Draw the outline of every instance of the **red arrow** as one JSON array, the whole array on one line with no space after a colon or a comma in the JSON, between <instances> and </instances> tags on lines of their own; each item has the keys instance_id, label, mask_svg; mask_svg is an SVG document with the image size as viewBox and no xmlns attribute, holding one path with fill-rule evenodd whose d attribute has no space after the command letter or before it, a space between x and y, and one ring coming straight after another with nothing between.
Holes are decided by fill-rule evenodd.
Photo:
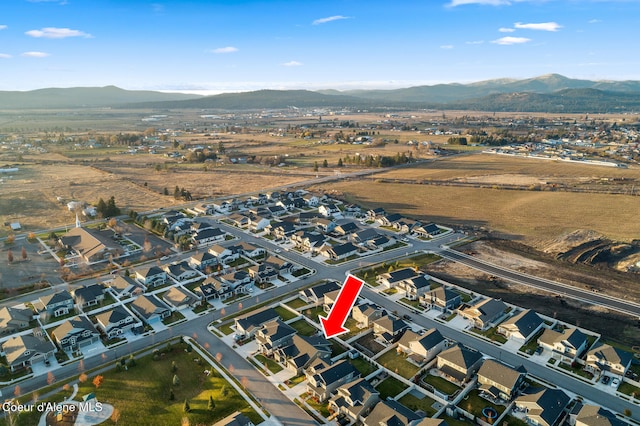
<instances>
[{"instance_id":1,"label":"red arrow","mask_svg":"<svg viewBox=\"0 0 640 426\"><path fill-rule=\"evenodd\" d=\"M352 275L348 275L343 286L338 295L332 307L328 317L319 316L319 318L325 337L330 338L340 335L349 331L349 329L343 327L344 324L355 303L364 283L364 281Z\"/></svg>"}]
</instances>

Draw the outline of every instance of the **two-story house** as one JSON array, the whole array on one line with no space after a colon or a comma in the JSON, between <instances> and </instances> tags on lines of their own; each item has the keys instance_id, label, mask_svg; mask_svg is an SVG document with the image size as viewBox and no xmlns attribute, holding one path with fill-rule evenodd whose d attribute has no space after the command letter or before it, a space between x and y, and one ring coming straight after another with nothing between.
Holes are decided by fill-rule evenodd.
<instances>
[{"instance_id":1,"label":"two-story house","mask_svg":"<svg viewBox=\"0 0 640 426\"><path fill-rule=\"evenodd\" d=\"M599 342L587 352L585 370L589 371L595 374L601 374L606 372L623 378L630 365L634 355L621 349L617 348L605 343Z\"/></svg>"},{"instance_id":2,"label":"two-story house","mask_svg":"<svg viewBox=\"0 0 640 426\"><path fill-rule=\"evenodd\" d=\"M259 351L266 356L271 356L278 348L289 346L291 343L293 336L297 333L295 329L285 323L279 318L278 318L262 325L255 334L256 340L258 344Z\"/></svg>"},{"instance_id":3,"label":"two-story house","mask_svg":"<svg viewBox=\"0 0 640 426\"><path fill-rule=\"evenodd\" d=\"M84 316L78 316L67 320L53 330L52 336L57 343L64 352L71 352L79 350L83 347L99 342L100 338L100 334L90 320Z\"/></svg>"},{"instance_id":4,"label":"two-story house","mask_svg":"<svg viewBox=\"0 0 640 426\"><path fill-rule=\"evenodd\" d=\"M319 360L329 361L332 351L331 343L326 338L317 335L308 337L295 334L291 339L291 345L280 347L274 352L274 359L282 364L289 370L298 375L311 365Z\"/></svg>"},{"instance_id":5,"label":"two-story house","mask_svg":"<svg viewBox=\"0 0 640 426\"><path fill-rule=\"evenodd\" d=\"M522 385L526 376L526 371L524 367L514 368L508 366L494 359L486 359L483 363L477 373L478 382L481 386L481 390L489 394L494 398L509 401L515 396Z\"/></svg>"},{"instance_id":6,"label":"two-story house","mask_svg":"<svg viewBox=\"0 0 640 426\"><path fill-rule=\"evenodd\" d=\"M521 344L525 344L541 330L544 325L544 321L534 310L526 309L516 314L500 324L497 330L498 333Z\"/></svg>"},{"instance_id":7,"label":"two-story house","mask_svg":"<svg viewBox=\"0 0 640 426\"><path fill-rule=\"evenodd\" d=\"M105 298L105 287L101 284L91 284L93 285L79 287L72 291L72 294L75 300L78 307L82 309L93 306L96 306L103 302Z\"/></svg>"},{"instance_id":8,"label":"two-story house","mask_svg":"<svg viewBox=\"0 0 640 426\"><path fill-rule=\"evenodd\" d=\"M358 378L339 387L335 395L329 401L329 409L339 414L345 415L348 420L353 423L362 422L370 412L372 408L380 399L380 394L368 381L363 378Z\"/></svg>"},{"instance_id":9,"label":"two-story house","mask_svg":"<svg viewBox=\"0 0 640 426\"><path fill-rule=\"evenodd\" d=\"M39 301L34 304L40 314L43 314L51 318L56 318L70 313L74 311L74 302L73 298L69 292L65 290L48 295L40 296Z\"/></svg>"},{"instance_id":10,"label":"two-story house","mask_svg":"<svg viewBox=\"0 0 640 426\"><path fill-rule=\"evenodd\" d=\"M480 352L470 349L460 344L451 347L443 351L437 355L437 368L451 381L459 383L465 383L469 381L478 370L482 362L483 358Z\"/></svg>"},{"instance_id":11,"label":"two-story house","mask_svg":"<svg viewBox=\"0 0 640 426\"><path fill-rule=\"evenodd\" d=\"M430 309L436 309L444 313L455 309L459 307L461 303L461 295L455 291L445 286L438 286L431 289L420 297L420 304Z\"/></svg>"},{"instance_id":12,"label":"two-story house","mask_svg":"<svg viewBox=\"0 0 640 426\"><path fill-rule=\"evenodd\" d=\"M561 332L551 329L545 329L543 333L538 339L538 344L543 348L550 351L554 354L560 356L561 360L566 361L570 363L580 356L587 346L588 340L586 335L576 328L569 328Z\"/></svg>"},{"instance_id":13,"label":"two-story house","mask_svg":"<svg viewBox=\"0 0 640 426\"><path fill-rule=\"evenodd\" d=\"M98 329L105 334L108 339L112 339L122 335L130 331L141 331L143 325L133 314L123 307L118 305L112 309L99 313L96 317L96 324Z\"/></svg>"},{"instance_id":14,"label":"two-story house","mask_svg":"<svg viewBox=\"0 0 640 426\"><path fill-rule=\"evenodd\" d=\"M405 353L414 360L417 364L421 365L434 359L446 346L446 341L440 332L435 327L426 331L422 335L411 330L407 330L398 341L397 351L400 353Z\"/></svg>"},{"instance_id":15,"label":"two-story house","mask_svg":"<svg viewBox=\"0 0 640 426\"><path fill-rule=\"evenodd\" d=\"M323 402L330 398L332 394L342 385L360 377L359 371L345 359L332 364L328 364L324 361L320 361L308 368L305 372L307 380L307 392L321 402Z\"/></svg>"},{"instance_id":16,"label":"two-story house","mask_svg":"<svg viewBox=\"0 0 640 426\"><path fill-rule=\"evenodd\" d=\"M158 266L150 266L136 271L136 279L148 288L153 288L159 286L163 284L167 281L167 273L163 269Z\"/></svg>"}]
</instances>

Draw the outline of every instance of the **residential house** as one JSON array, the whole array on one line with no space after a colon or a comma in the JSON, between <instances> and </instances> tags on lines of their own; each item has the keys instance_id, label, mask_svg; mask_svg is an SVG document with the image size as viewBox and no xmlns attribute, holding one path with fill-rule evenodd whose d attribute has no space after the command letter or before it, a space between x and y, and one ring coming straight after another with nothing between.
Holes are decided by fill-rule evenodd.
<instances>
[{"instance_id":1,"label":"residential house","mask_svg":"<svg viewBox=\"0 0 640 426\"><path fill-rule=\"evenodd\" d=\"M526 371L523 366L515 369L493 359L486 359L483 363L477 373L478 382L481 386L481 390L494 398L509 401L515 396L522 385L526 376Z\"/></svg>"},{"instance_id":2,"label":"residential house","mask_svg":"<svg viewBox=\"0 0 640 426\"><path fill-rule=\"evenodd\" d=\"M416 426L422 420L422 416L411 410L395 400L387 400L377 403L369 415L364 419L363 426Z\"/></svg>"},{"instance_id":3,"label":"residential house","mask_svg":"<svg viewBox=\"0 0 640 426\"><path fill-rule=\"evenodd\" d=\"M279 348L288 346L291 344L293 336L298 332L295 329L285 323L279 318L265 323L257 330L255 334L258 345L259 351L266 356L270 356Z\"/></svg>"},{"instance_id":4,"label":"residential house","mask_svg":"<svg viewBox=\"0 0 640 426\"><path fill-rule=\"evenodd\" d=\"M410 267L408 267L381 274L376 277L376 282L388 288L392 288L400 285L403 281L411 279L420 276L420 273Z\"/></svg>"},{"instance_id":5,"label":"residential house","mask_svg":"<svg viewBox=\"0 0 640 426\"><path fill-rule=\"evenodd\" d=\"M353 423L362 422L365 416L369 415L371 409L380 399L380 394L368 381L363 378L359 378L340 386L337 390L336 395L331 398L328 405L329 409L339 414L345 415L348 420Z\"/></svg>"},{"instance_id":6,"label":"residential house","mask_svg":"<svg viewBox=\"0 0 640 426\"><path fill-rule=\"evenodd\" d=\"M280 221L282 222L277 222L266 227L266 228L270 235L274 236L278 240L288 240L296 231L295 225L291 222L285 221Z\"/></svg>"},{"instance_id":7,"label":"residential house","mask_svg":"<svg viewBox=\"0 0 640 426\"><path fill-rule=\"evenodd\" d=\"M70 313L74 311L74 301L71 295L68 291L64 290L49 295L41 296L38 301L34 305L40 314L44 314L51 318L56 318Z\"/></svg>"},{"instance_id":8,"label":"residential house","mask_svg":"<svg viewBox=\"0 0 640 426\"><path fill-rule=\"evenodd\" d=\"M365 228L355 232L350 235L350 240L354 243L362 246L375 239L381 236L377 229L373 228Z\"/></svg>"},{"instance_id":9,"label":"residential house","mask_svg":"<svg viewBox=\"0 0 640 426\"><path fill-rule=\"evenodd\" d=\"M10 334L29 327L30 323L34 318L33 312L29 308L9 307L2 307L0 310L0 334Z\"/></svg>"},{"instance_id":10,"label":"residential house","mask_svg":"<svg viewBox=\"0 0 640 426\"><path fill-rule=\"evenodd\" d=\"M85 308L93 306L97 306L103 302L105 298L105 287L101 284L91 284L93 285L79 287L72 291L72 294L79 308Z\"/></svg>"},{"instance_id":11,"label":"residential house","mask_svg":"<svg viewBox=\"0 0 640 426\"><path fill-rule=\"evenodd\" d=\"M308 207L318 207L318 206L320 202L319 197L313 194L309 193L302 196Z\"/></svg>"},{"instance_id":12,"label":"residential house","mask_svg":"<svg viewBox=\"0 0 640 426\"><path fill-rule=\"evenodd\" d=\"M407 323L400 319L393 316L384 315L380 318L373 321L373 332L377 340L385 344L390 344L397 341L409 327Z\"/></svg>"},{"instance_id":13,"label":"residential house","mask_svg":"<svg viewBox=\"0 0 640 426\"><path fill-rule=\"evenodd\" d=\"M219 262L217 257L207 251L195 254L190 257L188 262L191 267L195 269L200 271L204 271L208 268L213 268L217 266Z\"/></svg>"},{"instance_id":14,"label":"residential house","mask_svg":"<svg viewBox=\"0 0 640 426\"><path fill-rule=\"evenodd\" d=\"M469 381L479 368L482 362L482 353L468 348L460 344L457 344L443 351L437 355L437 368L446 376L451 380L462 383Z\"/></svg>"},{"instance_id":15,"label":"residential house","mask_svg":"<svg viewBox=\"0 0 640 426\"><path fill-rule=\"evenodd\" d=\"M235 251L230 248L228 248L217 244L210 247L208 251L211 254L217 257L220 261L225 262L231 262L239 258L241 254L240 250Z\"/></svg>"},{"instance_id":16,"label":"residential house","mask_svg":"<svg viewBox=\"0 0 640 426\"><path fill-rule=\"evenodd\" d=\"M329 364L323 361L320 361L308 368L305 372L307 380L307 392L312 396L323 402L330 398L332 393L336 391L340 386L353 380L361 376L359 371L351 364L345 358L333 364Z\"/></svg>"},{"instance_id":17,"label":"residential house","mask_svg":"<svg viewBox=\"0 0 640 426\"><path fill-rule=\"evenodd\" d=\"M204 203L199 203L193 207L193 212L197 215L211 215L215 214L215 208L213 205Z\"/></svg>"},{"instance_id":18,"label":"residential house","mask_svg":"<svg viewBox=\"0 0 640 426\"><path fill-rule=\"evenodd\" d=\"M199 231L192 236L192 242L195 247L204 247L215 243L220 241L224 241L226 237L226 232L219 228L206 228Z\"/></svg>"},{"instance_id":19,"label":"residential house","mask_svg":"<svg viewBox=\"0 0 640 426\"><path fill-rule=\"evenodd\" d=\"M344 206L344 209L342 213L344 217L361 217L362 215L362 211L360 207L360 206L353 204L349 204Z\"/></svg>"},{"instance_id":20,"label":"residential house","mask_svg":"<svg viewBox=\"0 0 640 426\"><path fill-rule=\"evenodd\" d=\"M39 362L43 362L52 356L57 350L54 344L48 340L43 336L38 337L34 335L31 334L27 335L13 335L2 344L2 352L6 359L8 367L12 372L29 367Z\"/></svg>"},{"instance_id":21,"label":"residential house","mask_svg":"<svg viewBox=\"0 0 640 426\"><path fill-rule=\"evenodd\" d=\"M226 218L232 225L241 228L245 228L249 226L251 221L249 216L246 215L241 213L233 213L226 217Z\"/></svg>"},{"instance_id":22,"label":"residential house","mask_svg":"<svg viewBox=\"0 0 640 426\"><path fill-rule=\"evenodd\" d=\"M420 275L399 282L397 287L405 293L405 297L410 300L417 300L421 298L430 291L431 285L430 276L426 275Z\"/></svg>"},{"instance_id":23,"label":"residential house","mask_svg":"<svg viewBox=\"0 0 640 426\"><path fill-rule=\"evenodd\" d=\"M432 223L428 223L414 227L412 231L416 236L424 238L432 238L439 235L443 232L441 228L439 228L436 224Z\"/></svg>"},{"instance_id":24,"label":"residential house","mask_svg":"<svg viewBox=\"0 0 640 426\"><path fill-rule=\"evenodd\" d=\"M272 308L265 308L235 319L235 328L237 336L242 336L246 338L251 337L265 324L269 322L280 318L277 312Z\"/></svg>"},{"instance_id":25,"label":"residential house","mask_svg":"<svg viewBox=\"0 0 640 426\"><path fill-rule=\"evenodd\" d=\"M229 290L229 286L223 283L215 277L208 277L195 289L195 293L201 297L205 300L219 298L222 300L232 296L234 294Z\"/></svg>"},{"instance_id":26,"label":"residential house","mask_svg":"<svg viewBox=\"0 0 640 426\"><path fill-rule=\"evenodd\" d=\"M459 314L470 321L474 327L483 330L490 328L500 322L506 315L509 309L507 305L500 300L491 298L485 298L478 302L472 306L464 306L459 310Z\"/></svg>"},{"instance_id":27,"label":"residential house","mask_svg":"<svg viewBox=\"0 0 640 426\"><path fill-rule=\"evenodd\" d=\"M171 309L153 295L140 295L130 305L131 309L146 323L150 325L169 317L171 314Z\"/></svg>"},{"instance_id":28,"label":"residential house","mask_svg":"<svg viewBox=\"0 0 640 426\"><path fill-rule=\"evenodd\" d=\"M565 414L565 410L571 399L566 393L559 389L540 388L534 389L529 388L526 393L520 396L515 399L515 404L518 409L525 412L525 416L528 423L541 426L551 426L558 425Z\"/></svg>"},{"instance_id":29,"label":"residential house","mask_svg":"<svg viewBox=\"0 0 640 426\"><path fill-rule=\"evenodd\" d=\"M114 308L100 313L96 315L96 324L98 329L105 334L108 339L112 339L122 335L129 331L141 331L142 327L142 323L130 312L122 306L116 305Z\"/></svg>"},{"instance_id":30,"label":"residential house","mask_svg":"<svg viewBox=\"0 0 640 426\"><path fill-rule=\"evenodd\" d=\"M392 223L392 227L398 232L402 234L408 234L412 233L414 229L422 225L421 222L411 219L407 218L403 218L399 220Z\"/></svg>"},{"instance_id":31,"label":"residential house","mask_svg":"<svg viewBox=\"0 0 640 426\"><path fill-rule=\"evenodd\" d=\"M100 341L100 333L86 316L78 316L67 320L53 330L52 335L53 338L64 352L71 352L80 350L80 348L96 343Z\"/></svg>"},{"instance_id":32,"label":"residential house","mask_svg":"<svg viewBox=\"0 0 640 426\"><path fill-rule=\"evenodd\" d=\"M198 298L186 290L179 286L173 286L163 295L162 299L170 308L175 309L180 309L188 307L192 307L196 306L199 302Z\"/></svg>"},{"instance_id":33,"label":"residential house","mask_svg":"<svg viewBox=\"0 0 640 426\"><path fill-rule=\"evenodd\" d=\"M421 334L419 334L411 330L407 330L398 341L397 351L407 354L415 362L420 365L433 359L446 347L446 341L440 332L436 328L432 328Z\"/></svg>"},{"instance_id":34,"label":"residential house","mask_svg":"<svg viewBox=\"0 0 640 426\"><path fill-rule=\"evenodd\" d=\"M615 414L608 410L596 405L583 404L578 402L571 411L570 416L569 424L573 426L623 426L628 425L628 423L616 417Z\"/></svg>"},{"instance_id":35,"label":"residential house","mask_svg":"<svg viewBox=\"0 0 640 426\"><path fill-rule=\"evenodd\" d=\"M221 201L223 202L216 203L216 202L212 203L212 206L216 212L218 212L222 214L229 214L232 209L232 205L230 202L226 201Z\"/></svg>"},{"instance_id":36,"label":"residential house","mask_svg":"<svg viewBox=\"0 0 640 426\"><path fill-rule=\"evenodd\" d=\"M392 227L394 223L403 219L402 215L397 213L393 213L391 214L383 215L376 218L375 222L379 223L381 226Z\"/></svg>"},{"instance_id":37,"label":"residential house","mask_svg":"<svg viewBox=\"0 0 640 426\"><path fill-rule=\"evenodd\" d=\"M541 330L544 325L544 321L534 310L526 309L516 314L500 324L498 327L497 332L514 341L524 344L530 340L537 333Z\"/></svg>"},{"instance_id":38,"label":"residential house","mask_svg":"<svg viewBox=\"0 0 640 426\"><path fill-rule=\"evenodd\" d=\"M144 286L139 283L130 277L126 276L120 276L118 275L108 284L110 289L113 291L118 298L126 298L137 295L142 294L145 290Z\"/></svg>"},{"instance_id":39,"label":"residential house","mask_svg":"<svg viewBox=\"0 0 640 426\"><path fill-rule=\"evenodd\" d=\"M340 210L336 205L332 203L327 203L329 204L324 204L319 206L318 208L318 212L323 216L326 218L330 218L334 216L335 215L340 214Z\"/></svg>"},{"instance_id":40,"label":"residential house","mask_svg":"<svg viewBox=\"0 0 640 426\"><path fill-rule=\"evenodd\" d=\"M358 247L349 242L342 244L331 247L333 246L324 245L320 250L321 254L329 259L334 260L341 260L358 254Z\"/></svg>"},{"instance_id":41,"label":"residential house","mask_svg":"<svg viewBox=\"0 0 640 426\"><path fill-rule=\"evenodd\" d=\"M274 359L282 364L297 375L301 374L303 370L307 368L318 360L323 360L327 363L331 357L332 349L331 344L327 339L322 336L316 335L308 337L296 334L292 336L290 345L279 347L274 353Z\"/></svg>"},{"instance_id":42,"label":"residential house","mask_svg":"<svg viewBox=\"0 0 640 426\"><path fill-rule=\"evenodd\" d=\"M353 220L341 220L337 222L336 226L333 231L339 235L343 236L347 236L356 232L360 230L359 226Z\"/></svg>"},{"instance_id":43,"label":"residential house","mask_svg":"<svg viewBox=\"0 0 640 426\"><path fill-rule=\"evenodd\" d=\"M305 289L299 291L299 297L304 301L308 303L318 304L323 302L325 293L339 290L341 287L339 283L335 281L330 281Z\"/></svg>"},{"instance_id":44,"label":"residential house","mask_svg":"<svg viewBox=\"0 0 640 426\"><path fill-rule=\"evenodd\" d=\"M237 411L217 422L212 425L215 426L255 426L250 419L242 413Z\"/></svg>"},{"instance_id":45,"label":"residential house","mask_svg":"<svg viewBox=\"0 0 640 426\"><path fill-rule=\"evenodd\" d=\"M148 288L151 288L159 286L163 284L167 281L167 273L161 268L157 266L153 266L145 268L136 271L136 279L143 284Z\"/></svg>"},{"instance_id":46,"label":"residential house","mask_svg":"<svg viewBox=\"0 0 640 426\"><path fill-rule=\"evenodd\" d=\"M266 250L262 247L248 242L243 241L233 246L240 250L243 255L253 259L262 256L266 254Z\"/></svg>"},{"instance_id":47,"label":"residential house","mask_svg":"<svg viewBox=\"0 0 640 426\"><path fill-rule=\"evenodd\" d=\"M185 281L195 277L198 277L199 275L197 271L191 267L187 261L182 261L182 262L166 265L164 266L164 270L168 275L172 277L178 281Z\"/></svg>"},{"instance_id":48,"label":"residential house","mask_svg":"<svg viewBox=\"0 0 640 426\"><path fill-rule=\"evenodd\" d=\"M326 234L334 231L337 224L333 220L325 218L318 218L313 221L312 224L317 230Z\"/></svg>"},{"instance_id":49,"label":"residential house","mask_svg":"<svg viewBox=\"0 0 640 426\"><path fill-rule=\"evenodd\" d=\"M253 231L260 231L264 229L269 226L271 222L268 218L258 215L254 215L249 218L249 229Z\"/></svg>"},{"instance_id":50,"label":"residential house","mask_svg":"<svg viewBox=\"0 0 640 426\"><path fill-rule=\"evenodd\" d=\"M353 307L351 314L352 318L357 322L359 328L368 328L373 326L373 322L381 318L381 317L387 313L381 308L373 304L369 303L364 303Z\"/></svg>"},{"instance_id":51,"label":"residential house","mask_svg":"<svg viewBox=\"0 0 640 426\"><path fill-rule=\"evenodd\" d=\"M588 343L588 340L586 335L576 328L569 328L560 332L553 329L545 329L543 333L538 339L538 345L547 350L551 351L555 354L559 354L562 358L571 362L581 355L586 348Z\"/></svg>"},{"instance_id":52,"label":"residential house","mask_svg":"<svg viewBox=\"0 0 640 426\"><path fill-rule=\"evenodd\" d=\"M269 213L272 217L277 217L285 215L287 212L287 208L286 208L281 205L276 204L276 205L266 207ZM277 202L282 204L282 201Z\"/></svg>"},{"instance_id":53,"label":"residential house","mask_svg":"<svg viewBox=\"0 0 640 426\"><path fill-rule=\"evenodd\" d=\"M381 235L366 242L365 246L369 249L374 251L377 250L381 250L387 247L394 245L396 242L396 240L385 235Z\"/></svg>"},{"instance_id":54,"label":"residential house","mask_svg":"<svg viewBox=\"0 0 640 426\"><path fill-rule=\"evenodd\" d=\"M379 207L372 209L368 210L366 215L368 221L374 221L379 217L383 216L386 214L384 208L380 207Z\"/></svg>"},{"instance_id":55,"label":"residential house","mask_svg":"<svg viewBox=\"0 0 640 426\"><path fill-rule=\"evenodd\" d=\"M420 304L430 309L436 309L444 313L456 309L461 303L461 295L457 292L445 286L438 286L431 289L420 297Z\"/></svg>"},{"instance_id":56,"label":"residential house","mask_svg":"<svg viewBox=\"0 0 640 426\"><path fill-rule=\"evenodd\" d=\"M605 343L599 342L587 352L585 370L589 371L595 374L599 374L606 372L623 377L630 366L634 356L628 352Z\"/></svg>"},{"instance_id":57,"label":"residential house","mask_svg":"<svg viewBox=\"0 0 640 426\"><path fill-rule=\"evenodd\" d=\"M124 253L123 248L106 234L100 231L87 228L77 227L72 229L58 239L60 246L69 250L74 250L86 263L94 263L107 261L111 258L118 257Z\"/></svg>"},{"instance_id":58,"label":"residential house","mask_svg":"<svg viewBox=\"0 0 640 426\"><path fill-rule=\"evenodd\" d=\"M314 253L318 251L322 247L325 242L326 238L322 233L317 232L301 231L297 231L291 236L291 240L296 246L299 250L307 252Z\"/></svg>"}]
</instances>

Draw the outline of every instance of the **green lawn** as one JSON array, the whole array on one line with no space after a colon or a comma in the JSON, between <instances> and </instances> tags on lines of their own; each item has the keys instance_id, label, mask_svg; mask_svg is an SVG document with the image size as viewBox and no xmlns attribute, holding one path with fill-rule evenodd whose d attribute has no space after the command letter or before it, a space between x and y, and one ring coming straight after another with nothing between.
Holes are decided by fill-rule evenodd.
<instances>
[{"instance_id":1,"label":"green lawn","mask_svg":"<svg viewBox=\"0 0 640 426\"><path fill-rule=\"evenodd\" d=\"M375 387L380 393L380 399L385 400L389 397L394 398L400 393L405 390L408 386L399 380L393 377L389 377L380 383Z\"/></svg>"},{"instance_id":2,"label":"green lawn","mask_svg":"<svg viewBox=\"0 0 640 426\"><path fill-rule=\"evenodd\" d=\"M234 321L230 321L226 322L216 326L223 334L228 335L234 332L235 331L231 328L234 324Z\"/></svg>"},{"instance_id":3,"label":"green lawn","mask_svg":"<svg viewBox=\"0 0 640 426\"><path fill-rule=\"evenodd\" d=\"M415 309L422 311L423 309L421 305L420 304L419 300L410 300L406 298L403 298L399 300L401 301L401 302L414 308Z\"/></svg>"},{"instance_id":4,"label":"green lawn","mask_svg":"<svg viewBox=\"0 0 640 426\"><path fill-rule=\"evenodd\" d=\"M274 374L275 374L283 370L283 367L278 364L277 362L272 359L266 357L263 355L259 354L255 356L256 360L257 360L265 366L266 366L269 371Z\"/></svg>"},{"instance_id":5,"label":"green lawn","mask_svg":"<svg viewBox=\"0 0 640 426\"><path fill-rule=\"evenodd\" d=\"M389 370L394 372L405 378L410 379L419 371L419 367L407 361L406 354L398 354L394 349L386 353L376 360L380 364Z\"/></svg>"},{"instance_id":6,"label":"green lawn","mask_svg":"<svg viewBox=\"0 0 640 426\"><path fill-rule=\"evenodd\" d=\"M288 379L286 383L289 388L295 387L297 385L301 383L305 380L306 380L306 375L304 374L300 374L302 375L295 376L290 379Z\"/></svg>"},{"instance_id":7,"label":"green lawn","mask_svg":"<svg viewBox=\"0 0 640 426\"><path fill-rule=\"evenodd\" d=\"M529 426L527 425L529 424L524 421L509 415L506 415L502 420L503 423L505 423L510 426Z\"/></svg>"},{"instance_id":8,"label":"green lawn","mask_svg":"<svg viewBox=\"0 0 640 426\"><path fill-rule=\"evenodd\" d=\"M303 306L306 306L308 303L303 300L299 298L297 298L286 303L286 305L294 309L297 309Z\"/></svg>"},{"instance_id":9,"label":"green lawn","mask_svg":"<svg viewBox=\"0 0 640 426\"><path fill-rule=\"evenodd\" d=\"M299 315L292 312L286 308L282 306L277 306L277 307L273 309L275 310L283 321L287 321L296 317L299 316Z\"/></svg>"},{"instance_id":10,"label":"green lawn","mask_svg":"<svg viewBox=\"0 0 640 426\"><path fill-rule=\"evenodd\" d=\"M502 344L506 343L508 339L504 336L497 333L497 325L496 327L490 328L486 330L481 330L475 327L471 329L472 332L486 337L491 340L496 342Z\"/></svg>"},{"instance_id":11,"label":"green lawn","mask_svg":"<svg viewBox=\"0 0 640 426\"><path fill-rule=\"evenodd\" d=\"M495 409L499 416L503 413L506 407L499 405L494 405L489 401L479 396L479 389L474 389L465 396L463 400L460 401L459 406L463 409L479 418L483 418L482 410L486 407L491 407Z\"/></svg>"},{"instance_id":12,"label":"green lawn","mask_svg":"<svg viewBox=\"0 0 640 426\"><path fill-rule=\"evenodd\" d=\"M185 319L184 315L181 313L177 311L173 311L170 316L162 320L163 324L168 326L175 323Z\"/></svg>"},{"instance_id":13,"label":"green lawn","mask_svg":"<svg viewBox=\"0 0 640 426\"><path fill-rule=\"evenodd\" d=\"M429 384L439 391L447 395L452 395L456 392L462 388L438 376L434 376L430 374L427 374L421 378L423 382Z\"/></svg>"},{"instance_id":14,"label":"green lawn","mask_svg":"<svg viewBox=\"0 0 640 426\"><path fill-rule=\"evenodd\" d=\"M348 362L351 363L361 374L363 378L375 371L377 367L362 358L359 357L354 359L349 359Z\"/></svg>"},{"instance_id":15,"label":"green lawn","mask_svg":"<svg viewBox=\"0 0 640 426\"><path fill-rule=\"evenodd\" d=\"M398 400L401 404L414 411L421 410L427 414L427 418L432 416L438 411L432 407L435 402L436 401L426 396L420 399L410 393L408 393Z\"/></svg>"},{"instance_id":16,"label":"green lawn","mask_svg":"<svg viewBox=\"0 0 640 426\"><path fill-rule=\"evenodd\" d=\"M640 398L640 388L637 387L629 383L622 381L618 387L618 391L625 394L630 396L634 396L636 398Z\"/></svg>"},{"instance_id":17,"label":"green lawn","mask_svg":"<svg viewBox=\"0 0 640 426\"><path fill-rule=\"evenodd\" d=\"M323 310L323 306L316 306L318 307L305 309L302 313L308 318L312 321L319 323L318 315L326 316L328 314Z\"/></svg>"},{"instance_id":18,"label":"green lawn","mask_svg":"<svg viewBox=\"0 0 640 426\"><path fill-rule=\"evenodd\" d=\"M294 322L289 325L298 331L299 334L305 336L311 336L317 333L319 331L315 327L310 324L304 319L299 320Z\"/></svg>"},{"instance_id":19,"label":"green lawn","mask_svg":"<svg viewBox=\"0 0 640 426\"><path fill-rule=\"evenodd\" d=\"M89 393L94 392L98 401L111 404L120 411L121 415L118 425L180 425L184 417L188 418L190 424L212 424L238 410L244 413L256 424L263 420L234 389L231 385L215 373L207 377L201 372L209 367L205 362L198 366L193 362L194 354L183 351L183 345L174 345L173 350L155 362L151 355L136 360L136 365L125 371L111 370L102 374L105 380L97 390L92 383L95 375L90 375L87 381L79 386L76 400ZM17 425L31 426L37 423L39 416L33 417L25 414L18 418ZM209 396L213 396L216 406L213 412L207 409ZM184 414L183 407L186 398L189 402L192 411ZM179 377L180 384L176 386L172 385L174 373ZM64 397L60 394L56 394L50 400L60 401ZM176 372L171 371L174 360L177 368ZM173 387L174 399L169 399ZM108 420L104 425L115 424ZM228 394L223 397L223 389Z\"/></svg>"}]
</instances>

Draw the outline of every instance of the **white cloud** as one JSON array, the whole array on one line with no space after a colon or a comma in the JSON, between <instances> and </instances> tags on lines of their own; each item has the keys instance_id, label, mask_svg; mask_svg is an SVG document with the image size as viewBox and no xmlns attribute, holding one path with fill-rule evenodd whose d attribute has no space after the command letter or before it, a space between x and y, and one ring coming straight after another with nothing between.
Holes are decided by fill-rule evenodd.
<instances>
[{"instance_id":1,"label":"white cloud","mask_svg":"<svg viewBox=\"0 0 640 426\"><path fill-rule=\"evenodd\" d=\"M587 22L590 24L594 24L602 22L600 19L592 19Z\"/></svg>"},{"instance_id":2,"label":"white cloud","mask_svg":"<svg viewBox=\"0 0 640 426\"><path fill-rule=\"evenodd\" d=\"M562 26L555 22L531 23L522 23L518 22L514 24L514 28L521 29L525 29L555 32L559 30Z\"/></svg>"},{"instance_id":3,"label":"white cloud","mask_svg":"<svg viewBox=\"0 0 640 426\"><path fill-rule=\"evenodd\" d=\"M453 49L454 47L454 45L441 45L440 48L443 49Z\"/></svg>"},{"instance_id":4,"label":"white cloud","mask_svg":"<svg viewBox=\"0 0 640 426\"><path fill-rule=\"evenodd\" d=\"M282 65L286 67L296 67L304 65L300 62L296 61L290 61L282 64Z\"/></svg>"},{"instance_id":5,"label":"white cloud","mask_svg":"<svg viewBox=\"0 0 640 426\"><path fill-rule=\"evenodd\" d=\"M6 25L0 25L0 30L3 30L8 28L8 26Z\"/></svg>"},{"instance_id":6,"label":"white cloud","mask_svg":"<svg viewBox=\"0 0 640 426\"><path fill-rule=\"evenodd\" d=\"M484 43L484 40L477 40L473 41L469 41L465 42L466 44L471 45L479 45Z\"/></svg>"},{"instance_id":7,"label":"white cloud","mask_svg":"<svg viewBox=\"0 0 640 426\"><path fill-rule=\"evenodd\" d=\"M50 56L50 54L45 52L33 51L29 51L21 54L21 56L25 57L38 58L42 58Z\"/></svg>"},{"instance_id":8,"label":"white cloud","mask_svg":"<svg viewBox=\"0 0 640 426\"><path fill-rule=\"evenodd\" d=\"M501 29L500 27L498 31L504 33L510 33L515 31L515 29L511 28L502 27Z\"/></svg>"},{"instance_id":9,"label":"white cloud","mask_svg":"<svg viewBox=\"0 0 640 426\"><path fill-rule=\"evenodd\" d=\"M446 6L450 7L454 7L464 5L476 4L479 5L487 5L496 6L505 5L509 5L512 3L507 0L451 0L451 2Z\"/></svg>"},{"instance_id":10,"label":"white cloud","mask_svg":"<svg viewBox=\"0 0 640 426\"><path fill-rule=\"evenodd\" d=\"M527 43L527 42L531 41L531 39L523 37L516 37L506 36L493 41L492 42L492 43L502 45L510 45Z\"/></svg>"},{"instance_id":11,"label":"white cloud","mask_svg":"<svg viewBox=\"0 0 640 426\"><path fill-rule=\"evenodd\" d=\"M228 46L226 47L222 47L214 49L210 51L211 53L220 54L234 53L238 51L238 48L232 46Z\"/></svg>"},{"instance_id":12,"label":"white cloud","mask_svg":"<svg viewBox=\"0 0 640 426\"><path fill-rule=\"evenodd\" d=\"M92 36L82 31L65 28L47 27L39 30L31 30L26 32L25 34L36 38L42 38L59 39L71 37L78 37L91 38Z\"/></svg>"},{"instance_id":13,"label":"white cloud","mask_svg":"<svg viewBox=\"0 0 640 426\"><path fill-rule=\"evenodd\" d=\"M340 15L337 15L333 16L317 19L312 22L313 25L317 25L326 23L338 20L350 19L351 18L344 16Z\"/></svg>"},{"instance_id":14,"label":"white cloud","mask_svg":"<svg viewBox=\"0 0 640 426\"><path fill-rule=\"evenodd\" d=\"M0 59L8 59L12 57L12 56L8 54L0 53Z\"/></svg>"}]
</instances>

